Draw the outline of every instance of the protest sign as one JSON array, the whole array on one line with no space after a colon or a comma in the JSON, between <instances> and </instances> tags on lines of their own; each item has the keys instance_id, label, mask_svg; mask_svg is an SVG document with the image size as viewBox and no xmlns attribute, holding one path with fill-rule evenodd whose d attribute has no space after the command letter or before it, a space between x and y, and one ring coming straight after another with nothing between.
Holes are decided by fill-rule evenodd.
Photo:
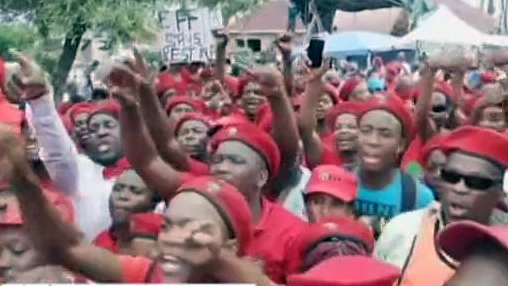
<instances>
[{"instance_id":1,"label":"protest sign","mask_svg":"<svg viewBox=\"0 0 508 286\"><path fill-rule=\"evenodd\" d=\"M240 71L242 71L250 69L255 62L255 56L251 49L243 49L241 50L237 50L231 53L232 62L233 66L237 67Z\"/></svg>"},{"instance_id":2,"label":"protest sign","mask_svg":"<svg viewBox=\"0 0 508 286\"><path fill-rule=\"evenodd\" d=\"M162 60L171 63L182 62L194 62L198 61L207 62L213 59L214 43L214 38L211 31L222 28L222 17L219 10L211 10L207 8L201 8L197 9L182 9L174 11L164 10L159 12L163 27L163 33L161 49Z\"/></svg>"}]
</instances>

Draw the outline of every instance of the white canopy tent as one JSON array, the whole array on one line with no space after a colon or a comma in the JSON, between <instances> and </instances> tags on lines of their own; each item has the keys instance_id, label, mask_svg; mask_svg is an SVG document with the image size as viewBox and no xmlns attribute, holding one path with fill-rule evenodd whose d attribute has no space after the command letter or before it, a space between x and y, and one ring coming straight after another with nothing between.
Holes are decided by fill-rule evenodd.
<instances>
[{"instance_id":1,"label":"white canopy tent","mask_svg":"<svg viewBox=\"0 0 508 286\"><path fill-rule=\"evenodd\" d=\"M508 36L500 35L486 35L484 42L485 45L495 46L504 47L508 47Z\"/></svg>"},{"instance_id":2,"label":"white canopy tent","mask_svg":"<svg viewBox=\"0 0 508 286\"><path fill-rule=\"evenodd\" d=\"M433 44L448 44L470 46L478 46L483 44L486 34L483 33L470 26L458 17L445 6L441 4L438 9L425 19L412 31L401 39L399 45L418 44L422 43Z\"/></svg>"}]
</instances>

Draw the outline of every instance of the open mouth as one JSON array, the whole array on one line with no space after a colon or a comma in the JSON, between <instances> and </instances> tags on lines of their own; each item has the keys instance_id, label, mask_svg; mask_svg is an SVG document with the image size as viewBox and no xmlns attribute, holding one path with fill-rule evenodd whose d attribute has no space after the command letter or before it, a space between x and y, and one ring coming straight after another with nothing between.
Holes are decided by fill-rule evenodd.
<instances>
[{"instance_id":1,"label":"open mouth","mask_svg":"<svg viewBox=\"0 0 508 286\"><path fill-rule=\"evenodd\" d=\"M160 266L164 273L181 273L185 268L185 262L180 259L174 256L170 255L163 255L160 259Z\"/></svg>"}]
</instances>

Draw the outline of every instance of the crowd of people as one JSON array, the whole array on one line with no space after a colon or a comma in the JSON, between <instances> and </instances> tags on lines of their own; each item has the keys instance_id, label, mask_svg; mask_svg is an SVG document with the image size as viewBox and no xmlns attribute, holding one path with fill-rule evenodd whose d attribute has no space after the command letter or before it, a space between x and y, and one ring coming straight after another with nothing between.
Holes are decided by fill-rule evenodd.
<instances>
[{"instance_id":1,"label":"crowd of people","mask_svg":"<svg viewBox=\"0 0 508 286\"><path fill-rule=\"evenodd\" d=\"M464 56L451 61L424 59L415 65L408 63L403 55L385 65L379 56L374 59L372 69L364 70L350 64L340 73L327 62L314 69L307 59L293 64L291 36L285 35L276 42L281 58L281 63L256 66L236 77L229 73L226 62L227 33L216 33L216 58L213 64L168 65L158 71L151 70L135 47L130 56L112 64L102 79L105 98L55 105L47 74L32 60L14 51L15 62L0 62L0 226L0 276L3 283L253 283L257 285L318 286L322 285L377 286L392 285L435 286L508 285L508 209L502 184L508 164L508 61L502 52L488 54L476 68Z\"/></svg>"}]
</instances>

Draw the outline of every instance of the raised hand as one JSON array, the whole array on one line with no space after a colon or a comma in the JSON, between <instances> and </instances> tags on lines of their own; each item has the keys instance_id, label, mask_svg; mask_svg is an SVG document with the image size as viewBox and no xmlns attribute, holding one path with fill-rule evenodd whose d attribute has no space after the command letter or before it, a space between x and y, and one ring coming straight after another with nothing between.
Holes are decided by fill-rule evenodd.
<instances>
[{"instance_id":1,"label":"raised hand","mask_svg":"<svg viewBox=\"0 0 508 286\"><path fill-rule=\"evenodd\" d=\"M165 256L173 256L182 261L194 269L205 268L213 265L214 262L217 261L221 251L223 240L219 226L211 222L197 221L192 221L184 226L186 235L169 238L168 244L172 246L170 251L168 253L164 253Z\"/></svg>"},{"instance_id":2,"label":"raised hand","mask_svg":"<svg viewBox=\"0 0 508 286\"><path fill-rule=\"evenodd\" d=\"M36 63L20 53L14 50L9 51L15 58L15 63L8 64L8 68L13 74L9 79L7 85L7 89L11 91L15 97L19 96L20 99L27 101L33 100L48 94L48 89L49 87L46 74Z\"/></svg>"},{"instance_id":3,"label":"raised hand","mask_svg":"<svg viewBox=\"0 0 508 286\"><path fill-rule=\"evenodd\" d=\"M215 36L215 40L217 47L218 48L225 49L229 41L229 37L225 31L221 29L217 30L212 31L214 38Z\"/></svg>"},{"instance_id":4,"label":"raised hand","mask_svg":"<svg viewBox=\"0 0 508 286\"><path fill-rule=\"evenodd\" d=\"M276 45L283 57L290 57L292 52L292 41L293 37L292 34L288 33L283 33L275 42Z\"/></svg>"},{"instance_id":5,"label":"raised hand","mask_svg":"<svg viewBox=\"0 0 508 286\"><path fill-rule=\"evenodd\" d=\"M270 97L279 96L285 93L283 92L284 86L284 79L280 71L273 66L265 66L255 70L247 71L248 75L261 86L261 90L263 95L269 98Z\"/></svg>"}]
</instances>

